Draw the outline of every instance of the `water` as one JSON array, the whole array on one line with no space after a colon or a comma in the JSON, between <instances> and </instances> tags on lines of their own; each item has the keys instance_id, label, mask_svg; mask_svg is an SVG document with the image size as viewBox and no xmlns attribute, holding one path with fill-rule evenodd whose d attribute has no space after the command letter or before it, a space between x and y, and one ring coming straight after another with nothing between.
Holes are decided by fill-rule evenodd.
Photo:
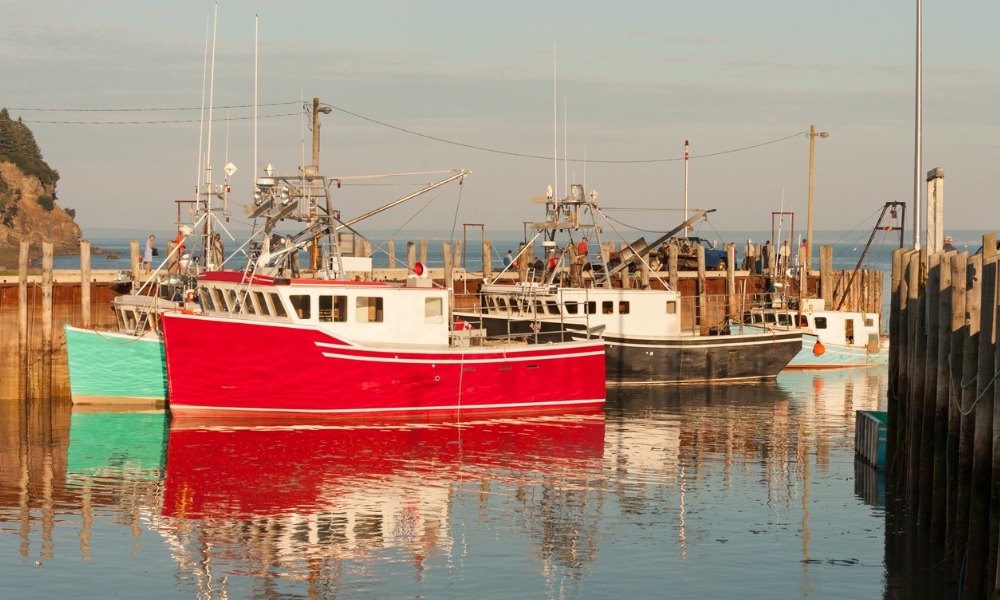
<instances>
[{"instance_id":1,"label":"water","mask_svg":"<svg viewBox=\"0 0 1000 600\"><path fill-rule=\"evenodd\" d=\"M782 373L776 383L760 385L610 388L605 410L574 414L497 419L364 422L305 427L232 422L217 426L167 419L163 412L86 412L63 405L25 417L3 402L0 522L0 573L7 598L125 596L129 597L552 598L690 597L808 598L941 597L937 592L885 568L885 489L874 469L854 463L854 410L877 410L885 397L885 369Z\"/></svg>"}]
</instances>

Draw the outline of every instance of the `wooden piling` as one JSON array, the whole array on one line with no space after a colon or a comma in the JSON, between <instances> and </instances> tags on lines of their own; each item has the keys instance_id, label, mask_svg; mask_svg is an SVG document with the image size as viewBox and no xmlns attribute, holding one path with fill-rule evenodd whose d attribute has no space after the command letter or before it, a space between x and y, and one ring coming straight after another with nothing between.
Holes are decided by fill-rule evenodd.
<instances>
[{"instance_id":1,"label":"wooden piling","mask_svg":"<svg viewBox=\"0 0 1000 600\"><path fill-rule=\"evenodd\" d=\"M18 314L18 398L26 398L28 393L28 355L29 351L28 328L28 308L27 304L28 268L30 246L27 241L20 242L19 265Z\"/></svg>"},{"instance_id":2,"label":"wooden piling","mask_svg":"<svg viewBox=\"0 0 1000 600\"><path fill-rule=\"evenodd\" d=\"M923 251L910 255L909 279L908 320L909 338L912 342L909 351L907 370L911 375L907 391L908 423L907 455L909 459L906 472L906 500L915 512L918 505L921 431L923 406L923 377L919 376L926 350L926 340L924 334L924 288L921 274L924 262Z\"/></svg>"},{"instance_id":3,"label":"wooden piling","mask_svg":"<svg viewBox=\"0 0 1000 600\"><path fill-rule=\"evenodd\" d=\"M484 279L488 281L493 279L492 258L492 243L489 239L482 242L482 274Z\"/></svg>"},{"instance_id":4,"label":"wooden piling","mask_svg":"<svg viewBox=\"0 0 1000 600\"><path fill-rule=\"evenodd\" d=\"M921 412L920 434L918 523L930 533L930 529L934 491L934 442L937 370L936 365L938 350L938 302L940 294L940 255L933 254L927 257L927 278L924 293L924 324L923 335L925 346L925 353L916 357L918 368L917 373L923 374L922 395L914 399L923 404Z\"/></svg>"},{"instance_id":5,"label":"wooden piling","mask_svg":"<svg viewBox=\"0 0 1000 600\"><path fill-rule=\"evenodd\" d=\"M39 377L39 398L50 399L52 391L53 313L53 260L54 250L52 241L43 241L42 246L42 351L39 364L40 368Z\"/></svg>"},{"instance_id":6,"label":"wooden piling","mask_svg":"<svg viewBox=\"0 0 1000 600\"><path fill-rule=\"evenodd\" d=\"M678 247L676 242L671 242L668 247L668 282L671 290L678 290Z\"/></svg>"},{"instance_id":7,"label":"wooden piling","mask_svg":"<svg viewBox=\"0 0 1000 600\"><path fill-rule=\"evenodd\" d=\"M419 260L426 268L428 264L427 261L427 250L428 246L427 240L421 240L419 243Z\"/></svg>"},{"instance_id":8,"label":"wooden piling","mask_svg":"<svg viewBox=\"0 0 1000 600\"><path fill-rule=\"evenodd\" d=\"M726 270L726 288L727 292L726 311L726 315L727 319L731 318L736 315L737 307L735 273L735 243L725 244L726 253L731 259L727 261Z\"/></svg>"},{"instance_id":9,"label":"wooden piling","mask_svg":"<svg viewBox=\"0 0 1000 600\"><path fill-rule=\"evenodd\" d=\"M81 323L83 327L88 327L91 321L91 293L92 289L91 272L91 252L90 242L83 239L80 243L81 305Z\"/></svg>"},{"instance_id":10,"label":"wooden piling","mask_svg":"<svg viewBox=\"0 0 1000 600\"><path fill-rule=\"evenodd\" d=\"M957 468L958 463L961 422L962 375L964 346L964 339L967 334L966 307L966 274L968 259L967 252L952 253L950 259L952 275L951 304L950 354L948 358L948 394L946 400L948 404L947 439L947 483L946 498L947 514L944 547L947 552L954 552L956 545L956 514L959 479Z\"/></svg>"},{"instance_id":11,"label":"wooden piling","mask_svg":"<svg viewBox=\"0 0 1000 600\"><path fill-rule=\"evenodd\" d=\"M897 433L899 422L899 378L898 369L901 343L900 336L901 305L900 298L904 284L903 269L905 250L898 249L892 253L892 274L889 324L890 342L888 364L887 407L887 433L886 460L887 470L891 473L896 463ZM826 302L827 284L823 283L824 274L825 247L820 247L821 276L821 296Z\"/></svg>"},{"instance_id":12,"label":"wooden piling","mask_svg":"<svg viewBox=\"0 0 1000 600\"><path fill-rule=\"evenodd\" d=\"M446 289L450 290L454 290L454 274L452 248L452 244L449 242L442 242L443 263L444 275L444 284Z\"/></svg>"},{"instance_id":13,"label":"wooden piling","mask_svg":"<svg viewBox=\"0 0 1000 600\"><path fill-rule=\"evenodd\" d=\"M697 293L695 317L695 323L699 328L701 335L708 335L708 326L706 321L707 301L705 252L705 247L701 244L696 244L697 274Z\"/></svg>"},{"instance_id":14,"label":"wooden piling","mask_svg":"<svg viewBox=\"0 0 1000 600\"><path fill-rule=\"evenodd\" d=\"M142 276L143 272L142 256L139 252L139 242L136 240L130 240L130 260L132 275L132 279L133 283L137 284L143 280Z\"/></svg>"},{"instance_id":15,"label":"wooden piling","mask_svg":"<svg viewBox=\"0 0 1000 600\"><path fill-rule=\"evenodd\" d=\"M948 489L947 472L947 464L948 406L950 381L950 372L947 367L951 349L951 336L953 323L952 304L952 268L951 259L955 252L947 252L939 255L938 274L937 301L932 308L937 324L936 354L927 369L936 369L933 393L933 467L930 532L931 547L943 550L948 547L945 544L948 510L947 493L939 493Z\"/></svg>"},{"instance_id":16,"label":"wooden piling","mask_svg":"<svg viewBox=\"0 0 1000 600\"><path fill-rule=\"evenodd\" d=\"M416 246L414 242L407 242L407 264L409 272L413 272L417 261L416 258Z\"/></svg>"},{"instance_id":17,"label":"wooden piling","mask_svg":"<svg viewBox=\"0 0 1000 600\"><path fill-rule=\"evenodd\" d=\"M985 581L994 582L987 574L993 570L987 568L988 544L990 478L992 473L993 387L995 340L994 322L996 313L997 263L995 256L988 258L983 255L981 294L979 348L977 363L975 409L969 516L969 533L967 545L967 557L963 587L968 590L971 597L985 597Z\"/></svg>"},{"instance_id":18,"label":"wooden piling","mask_svg":"<svg viewBox=\"0 0 1000 600\"><path fill-rule=\"evenodd\" d=\"M964 339L963 362L960 386L962 391L957 472L959 477L955 508L955 549L953 553L952 576L955 581L960 580L967 551L972 470L973 443L975 427L974 404L976 393L976 378L978 363L980 324L982 256L976 255L968 258L966 273L967 278L966 293L967 332Z\"/></svg>"}]
</instances>

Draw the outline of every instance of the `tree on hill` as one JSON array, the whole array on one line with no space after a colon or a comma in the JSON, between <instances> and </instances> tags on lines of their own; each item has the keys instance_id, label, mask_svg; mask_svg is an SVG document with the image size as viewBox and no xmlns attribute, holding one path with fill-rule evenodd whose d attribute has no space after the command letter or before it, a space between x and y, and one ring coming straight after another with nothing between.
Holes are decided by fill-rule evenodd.
<instances>
[{"instance_id":1,"label":"tree on hill","mask_svg":"<svg viewBox=\"0 0 1000 600\"><path fill-rule=\"evenodd\" d=\"M58 172L52 169L44 160L33 134L20 118L16 121L11 119L6 108L2 108L0 112L0 160L7 160L18 166L24 174L37 177L43 185L54 190L55 185L59 178Z\"/></svg>"}]
</instances>

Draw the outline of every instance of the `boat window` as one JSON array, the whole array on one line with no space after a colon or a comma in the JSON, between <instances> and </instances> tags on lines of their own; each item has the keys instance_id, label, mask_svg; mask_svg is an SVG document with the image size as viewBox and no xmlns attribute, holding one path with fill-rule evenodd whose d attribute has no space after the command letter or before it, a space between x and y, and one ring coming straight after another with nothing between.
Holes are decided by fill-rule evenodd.
<instances>
[{"instance_id":1,"label":"boat window","mask_svg":"<svg viewBox=\"0 0 1000 600\"><path fill-rule=\"evenodd\" d=\"M355 321L361 323L370 322L383 322L384 318L383 311L383 297L358 297L356 300L356 306Z\"/></svg>"},{"instance_id":2,"label":"boat window","mask_svg":"<svg viewBox=\"0 0 1000 600\"><path fill-rule=\"evenodd\" d=\"M441 298L425 298L425 323L433 324L442 323L444 320L443 302Z\"/></svg>"},{"instance_id":3,"label":"boat window","mask_svg":"<svg viewBox=\"0 0 1000 600\"><path fill-rule=\"evenodd\" d=\"M814 319L815 329L827 329L827 317L815 317Z\"/></svg>"},{"instance_id":4,"label":"boat window","mask_svg":"<svg viewBox=\"0 0 1000 600\"><path fill-rule=\"evenodd\" d=\"M804 328L809 326L808 317L804 315L801 318L801 327L805 327Z\"/></svg>"},{"instance_id":5,"label":"boat window","mask_svg":"<svg viewBox=\"0 0 1000 600\"><path fill-rule=\"evenodd\" d=\"M666 314L677 314L677 301L668 301L666 304Z\"/></svg>"},{"instance_id":6,"label":"boat window","mask_svg":"<svg viewBox=\"0 0 1000 600\"><path fill-rule=\"evenodd\" d=\"M546 303L548 313L554 315L559 315L560 313L559 306L557 302L553 300L547 300Z\"/></svg>"},{"instance_id":7,"label":"boat window","mask_svg":"<svg viewBox=\"0 0 1000 600\"><path fill-rule=\"evenodd\" d=\"M215 311L215 306L211 295L207 289L200 289L199 294L201 298L201 302L205 310L211 311Z\"/></svg>"},{"instance_id":8,"label":"boat window","mask_svg":"<svg viewBox=\"0 0 1000 600\"><path fill-rule=\"evenodd\" d=\"M621 314L629 314L629 301L620 301L618 307L618 312Z\"/></svg>"},{"instance_id":9,"label":"boat window","mask_svg":"<svg viewBox=\"0 0 1000 600\"><path fill-rule=\"evenodd\" d=\"M123 311L125 319L126 331L135 331L136 325L136 320L134 311L128 310L130 311Z\"/></svg>"},{"instance_id":10,"label":"boat window","mask_svg":"<svg viewBox=\"0 0 1000 600\"><path fill-rule=\"evenodd\" d=\"M211 292L215 301L215 304L220 312L224 312L228 309L222 295L221 291L217 288L211 288Z\"/></svg>"},{"instance_id":11,"label":"boat window","mask_svg":"<svg viewBox=\"0 0 1000 600\"><path fill-rule=\"evenodd\" d=\"M614 314L614 302L610 301L602 301L602 314Z\"/></svg>"},{"instance_id":12,"label":"boat window","mask_svg":"<svg viewBox=\"0 0 1000 600\"><path fill-rule=\"evenodd\" d=\"M589 314L597 314L596 301L588 301L586 304L586 313Z\"/></svg>"},{"instance_id":13,"label":"boat window","mask_svg":"<svg viewBox=\"0 0 1000 600\"><path fill-rule=\"evenodd\" d=\"M249 314L258 314L254 304L252 296L249 292L244 292L241 296L244 305L246 309Z\"/></svg>"},{"instance_id":14,"label":"boat window","mask_svg":"<svg viewBox=\"0 0 1000 600\"><path fill-rule=\"evenodd\" d=\"M854 319L847 319L845 322L845 342L849 345L853 345L855 341L854 326Z\"/></svg>"},{"instance_id":15,"label":"boat window","mask_svg":"<svg viewBox=\"0 0 1000 600\"><path fill-rule=\"evenodd\" d=\"M775 314L773 313L765 313L764 316L764 320L766 323L770 323L772 324L776 322Z\"/></svg>"},{"instance_id":16,"label":"boat window","mask_svg":"<svg viewBox=\"0 0 1000 600\"><path fill-rule=\"evenodd\" d=\"M786 313L778 313L777 318L777 324L787 326L789 323L789 315Z\"/></svg>"},{"instance_id":17,"label":"boat window","mask_svg":"<svg viewBox=\"0 0 1000 600\"><path fill-rule=\"evenodd\" d=\"M271 299L274 309L275 315L279 317L288 317L287 313L280 297L277 293L272 292L270 295Z\"/></svg>"},{"instance_id":18,"label":"boat window","mask_svg":"<svg viewBox=\"0 0 1000 600\"><path fill-rule=\"evenodd\" d=\"M510 303L510 307L511 312L515 314L519 314L520 312L520 307L519 303L516 299L512 298Z\"/></svg>"},{"instance_id":19,"label":"boat window","mask_svg":"<svg viewBox=\"0 0 1000 600\"><path fill-rule=\"evenodd\" d=\"M266 301L265 295L260 291L256 291L254 294L257 306L259 304L260 313L265 316L270 316L270 311Z\"/></svg>"},{"instance_id":20,"label":"boat window","mask_svg":"<svg viewBox=\"0 0 1000 600\"><path fill-rule=\"evenodd\" d=\"M800 323L800 319L799 315L794 315L792 316L793 322L795 327L799 327Z\"/></svg>"},{"instance_id":21,"label":"boat window","mask_svg":"<svg viewBox=\"0 0 1000 600\"><path fill-rule=\"evenodd\" d=\"M230 289L228 292L228 299L231 310L231 312L236 313L240 313L240 304L237 298L236 290Z\"/></svg>"},{"instance_id":22,"label":"boat window","mask_svg":"<svg viewBox=\"0 0 1000 600\"><path fill-rule=\"evenodd\" d=\"M496 303L496 307L501 310L505 310L507 308L506 299L500 296L495 297L491 296L490 299Z\"/></svg>"},{"instance_id":23,"label":"boat window","mask_svg":"<svg viewBox=\"0 0 1000 600\"><path fill-rule=\"evenodd\" d=\"M306 295L290 295L289 297L293 311L299 319L307 320L311 318L310 296Z\"/></svg>"},{"instance_id":24,"label":"boat window","mask_svg":"<svg viewBox=\"0 0 1000 600\"><path fill-rule=\"evenodd\" d=\"M334 296L326 295L322 295L318 297L318 321L323 322L334 322Z\"/></svg>"},{"instance_id":25,"label":"boat window","mask_svg":"<svg viewBox=\"0 0 1000 600\"><path fill-rule=\"evenodd\" d=\"M535 311L535 315L543 315L545 312L544 303L540 300L536 299L534 303Z\"/></svg>"},{"instance_id":26,"label":"boat window","mask_svg":"<svg viewBox=\"0 0 1000 600\"><path fill-rule=\"evenodd\" d=\"M579 303L574 301L566 302L564 306L567 314L579 314Z\"/></svg>"}]
</instances>

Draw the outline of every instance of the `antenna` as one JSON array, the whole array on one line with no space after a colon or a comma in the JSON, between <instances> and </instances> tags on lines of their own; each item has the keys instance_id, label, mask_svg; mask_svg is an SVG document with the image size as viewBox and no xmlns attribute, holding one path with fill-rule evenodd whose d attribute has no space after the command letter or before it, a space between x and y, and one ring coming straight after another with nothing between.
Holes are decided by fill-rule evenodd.
<instances>
[{"instance_id":1,"label":"antenna","mask_svg":"<svg viewBox=\"0 0 1000 600\"><path fill-rule=\"evenodd\" d=\"M212 228L211 211L212 181L211 150L213 110L214 106L214 81L215 59L217 32L217 21L218 3L216 3L214 9L212 51L212 59L211 74L209 90L209 108L208 133L206 155L206 213L210 216L206 220L206 239L211 239Z\"/></svg>"},{"instance_id":2,"label":"antenna","mask_svg":"<svg viewBox=\"0 0 1000 600\"><path fill-rule=\"evenodd\" d=\"M198 146L198 160L196 170L196 184L195 188L196 198L196 211L200 211L201 195L201 183L203 160L203 143L204 121L205 99L207 75L208 59L209 25L209 15L206 13L205 37L205 41L203 67L203 74L201 107Z\"/></svg>"},{"instance_id":3,"label":"antenna","mask_svg":"<svg viewBox=\"0 0 1000 600\"><path fill-rule=\"evenodd\" d=\"M553 184L555 188L553 195L555 202L558 202L558 160L557 131L558 127L557 110L557 91L556 76L557 72L556 67L556 45L553 43L553 159Z\"/></svg>"},{"instance_id":4,"label":"antenna","mask_svg":"<svg viewBox=\"0 0 1000 600\"><path fill-rule=\"evenodd\" d=\"M685 151L684 174L684 221L687 221L688 217L688 176L689 154L689 141L685 139ZM688 238L688 232L689 226L684 226L684 238Z\"/></svg>"},{"instance_id":5,"label":"antenna","mask_svg":"<svg viewBox=\"0 0 1000 600\"><path fill-rule=\"evenodd\" d=\"M564 95L564 189L567 194L569 193L568 166L568 144L567 140L568 132L568 122L567 99Z\"/></svg>"},{"instance_id":6,"label":"antenna","mask_svg":"<svg viewBox=\"0 0 1000 600\"><path fill-rule=\"evenodd\" d=\"M251 183L251 191L256 183L257 173L258 131L258 62L259 16L255 14L255 27L254 82L254 124L253 133L254 137L253 148L253 161L251 173L252 180Z\"/></svg>"}]
</instances>

